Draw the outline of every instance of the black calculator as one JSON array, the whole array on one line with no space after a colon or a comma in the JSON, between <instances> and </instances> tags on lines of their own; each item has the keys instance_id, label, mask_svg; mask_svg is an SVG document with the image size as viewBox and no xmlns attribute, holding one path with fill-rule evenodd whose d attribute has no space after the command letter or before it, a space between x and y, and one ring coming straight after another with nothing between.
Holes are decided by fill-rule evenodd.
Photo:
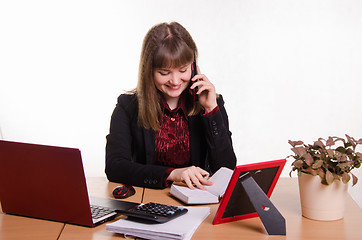
<instances>
[{"instance_id":1,"label":"black calculator","mask_svg":"<svg viewBox=\"0 0 362 240\"><path fill-rule=\"evenodd\" d=\"M131 209L126 211L122 211L121 214L127 215L130 220L142 220L149 221L155 223L163 223L182 215L188 212L186 208L168 205L150 202L146 204L141 204Z\"/></svg>"}]
</instances>

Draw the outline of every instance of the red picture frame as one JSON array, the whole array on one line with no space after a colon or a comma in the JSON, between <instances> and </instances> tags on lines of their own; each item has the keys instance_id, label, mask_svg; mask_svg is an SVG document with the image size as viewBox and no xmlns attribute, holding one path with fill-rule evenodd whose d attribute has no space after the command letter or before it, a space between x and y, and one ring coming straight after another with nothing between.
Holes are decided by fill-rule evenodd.
<instances>
[{"instance_id":1,"label":"red picture frame","mask_svg":"<svg viewBox=\"0 0 362 240\"><path fill-rule=\"evenodd\" d=\"M287 159L281 159L279 160L269 161L249 164L236 166L227 188L223 197L221 200L219 207L213 221L213 225L229 222L256 217L258 216L247 195L239 181L239 177L248 172L254 179L266 194L269 199L285 165Z\"/></svg>"}]
</instances>

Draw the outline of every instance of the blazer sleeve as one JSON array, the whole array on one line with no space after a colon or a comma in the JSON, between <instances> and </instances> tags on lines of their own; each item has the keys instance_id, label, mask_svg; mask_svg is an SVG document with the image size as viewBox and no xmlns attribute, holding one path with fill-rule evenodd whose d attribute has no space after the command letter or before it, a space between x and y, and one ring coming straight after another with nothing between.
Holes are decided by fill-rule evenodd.
<instances>
[{"instance_id":1,"label":"blazer sleeve","mask_svg":"<svg viewBox=\"0 0 362 240\"><path fill-rule=\"evenodd\" d=\"M164 188L164 177L168 167L154 165L146 162L145 140L143 134L145 130L137 126L137 117L138 105L135 95L121 95L111 117L110 130L109 134L107 135L106 154L106 164L105 171L109 181L143 187L156 188ZM152 144L152 138L148 144Z\"/></svg>"},{"instance_id":2,"label":"blazer sleeve","mask_svg":"<svg viewBox=\"0 0 362 240\"><path fill-rule=\"evenodd\" d=\"M219 111L214 114L210 116L203 116L204 127L205 135L208 151L208 159L209 167L212 173L216 172L219 168L223 167L227 167L231 169L234 169L236 165L236 157L233 149L231 135L229 128L228 116L224 106L224 101L221 94L217 100Z\"/></svg>"}]
</instances>

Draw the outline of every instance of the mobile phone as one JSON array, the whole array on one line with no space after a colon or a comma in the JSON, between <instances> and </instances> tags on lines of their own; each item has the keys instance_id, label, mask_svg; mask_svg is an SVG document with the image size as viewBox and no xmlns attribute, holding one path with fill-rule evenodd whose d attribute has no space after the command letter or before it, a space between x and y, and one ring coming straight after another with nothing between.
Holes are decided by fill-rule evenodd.
<instances>
[{"instance_id":1,"label":"mobile phone","mask_svg":"<svg viewBox=\"0 0 362 240\"><path fill-rule=\"evenodd\" d=\"M197 96L198 87L196 87L193 89L190 88L191 86L194 82L192 81L191 80L196 74L197 76L197 69L196 60L194 60L191 66L191 74L190 82L188 88L190 94L193 98L194 101L198 101L198 94ZM195 83L197 81L196 79Z\"/></svg>"}]
</instances>

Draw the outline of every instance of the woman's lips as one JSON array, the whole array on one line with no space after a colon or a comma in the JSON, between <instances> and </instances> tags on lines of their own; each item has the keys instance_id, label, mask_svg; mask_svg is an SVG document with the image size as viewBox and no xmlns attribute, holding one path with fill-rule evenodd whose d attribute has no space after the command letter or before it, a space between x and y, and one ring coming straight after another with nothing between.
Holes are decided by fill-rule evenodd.
<instances>
[{"instance_id":1,"label":"woman's lips","mask_svg":"<svg viewBox=\"0 0 362 240\"><path fill-rule=\"evenodd\" d=\"M179 86L167 86L172 90L179 90L181 86L182 85L177 85Z\"/></svg>"}]
</instances>

